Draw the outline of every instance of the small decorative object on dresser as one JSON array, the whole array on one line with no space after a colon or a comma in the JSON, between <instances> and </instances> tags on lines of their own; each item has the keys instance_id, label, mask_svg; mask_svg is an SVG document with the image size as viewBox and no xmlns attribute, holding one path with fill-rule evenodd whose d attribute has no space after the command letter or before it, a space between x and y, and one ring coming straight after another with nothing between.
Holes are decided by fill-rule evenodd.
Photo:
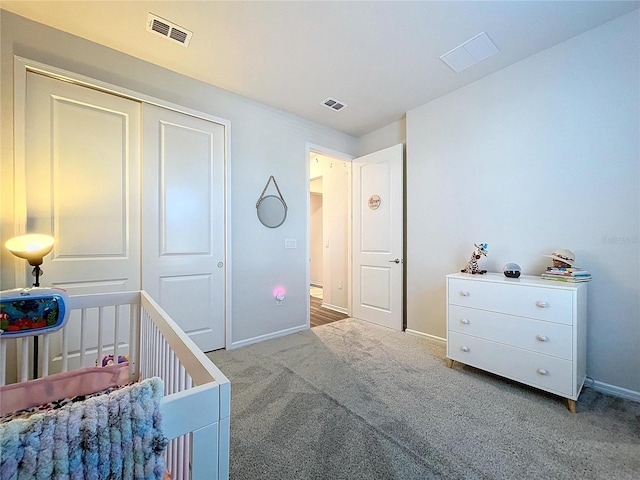
<instances>
[{"instance_id":1,"label":"small decorative object on dresser","mask_svg":"<svg viewBox=\"0 0 640 480\"><path fill-rule=\"evenodd\" d=\"M483 256L487 256L487 243L482 243L480 244L474 244L475 248L471 255L471 257L465 268L460 271L464 273L477 274L483 274L488 271L479 269L477 261Z\"/></svg>"},{"instance_id":2,"label":"small decorative object on dresser","mask_svg":"<svg viewBox=\"0 0 640 480\"><path fill-rule=\"evenodd\" d=\"M503 268L503 272L506 277L513 278L519 278L521 273L521 269L519 265L514 263L507 263Z\"/></svg>"},{"instance_id":3,"label":"small decorative object on dresser","mask_svg":"<svg viewBox=\"0 0 640 480\"><path fill-rule=\"evenodd\" d=\"M535 276L520 276L517 282L496 273L490 273L479 277L462 273L446 275L447 306L447 366L452 367L455 360L567 398L569 410L575 414L576 403L586 377L587 283L550 282Z\"/></svg>"},{"instance_id":4,"label":"small decorative object on dresser","mask_svg":"<svg viewBox=\"0 0 640 480\"><path fill-rule=\"evenodd\" d=\"M541 277L547 280L563 281L571 283L582 282L586 282L590 281L592 277L590 272L586 271L575 265L575 255L569 249L556 249L549 255L544 255L553 259L553 266L547 267L545 272L541 273Z\"/></svg>"},{"instance_id":5,"label":"small decorative object on dresser","mask_svg":"<svg viewBox=\"0 0 640 480\"><path fill-rule=\"evenodd\" d=\"M552 258L554 267L558 267L567 268L576 267L575 262L575 254L571 250L565 249L556 249L549 255L544 255L547 257Z\"/></svg>"}]
</instances>

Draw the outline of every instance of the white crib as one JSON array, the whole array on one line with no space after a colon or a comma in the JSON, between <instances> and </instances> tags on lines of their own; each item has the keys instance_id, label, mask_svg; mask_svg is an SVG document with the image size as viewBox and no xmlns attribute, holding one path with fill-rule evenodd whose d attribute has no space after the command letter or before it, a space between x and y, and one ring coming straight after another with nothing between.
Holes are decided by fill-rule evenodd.
<instances>
[{"instance_id":1,"label":"white crib","mask_svg":"<svg viewBox=\"0 0 640 480\"><path fill-rule=\"evenodd\" d=\"M70 296L68 301L71 317L63 329L39 336L38 377L54 376L58 373L92 365L104 355L129 355L128 380L133 382L153 377L163 378L165 391L160 403L164 435L170 440L166 452L166 465L173 479L215 480L229 478L230 392L230 382L157 303L145 291ZM33 336L0 341L0 385L13 381L25 382L29 380L33 355ZM7 365L16 365L15 369L7 369Z\"/></svg>"}]
</instances>

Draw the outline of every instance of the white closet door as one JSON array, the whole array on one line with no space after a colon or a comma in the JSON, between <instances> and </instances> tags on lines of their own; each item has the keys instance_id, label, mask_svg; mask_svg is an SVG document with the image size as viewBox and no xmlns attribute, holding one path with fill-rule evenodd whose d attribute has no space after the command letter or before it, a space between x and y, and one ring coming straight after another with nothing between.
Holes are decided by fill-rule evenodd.
<instances>
[{"instance_id":1,"label":"white closet door","mask_svg":"<svg viewBox=\"0 0 640 480\"><path fill-rule=\"evenodd\" d=\"M143 108L143 203L142 288L147 290L204 352L225 347L225 273L224 186L225 126L172 111L145 104Z\"/></svg>"},{"instance_id":2,"label":"white closet door","mask_svg":"<svg viewBox=\"0 0 640 480\"><path fill-rule=\"evenodd\" d=\"M44 258L41 285L63 287L70 295L122 291L140 290L140 103L34 73L28 73L25 106L25 184L17 189L26 191L26 233L49 233L56 239L53 251ZM117 354L129 354L129 347L122 339L129 328L126 311L118 324L108 326L103 337L105 348L100 352L97 348L97 311L92 311L83 323L75 312L69 320L73 327L68 330L69 368L93 365L101 354L113 352L113 343L118 343ZM62 338L55 336L49 350L50 374L59 371ZM81 346L95 350L95 355L80 356ZM23 286L30 286L34 281L28 274Z\"/></svg>"},{"instance_id":3,"label":"white closet door","mask_svg":"<svg viewBox=\"0 0 640 480\"><path fill-rule=\"evenodd\" d=\"M25 160L27 233L49 233L57 239L53 251L44 260L41 286L53 285L65 288L69 294L97 293L140 289L140 202L139 198L140 170L140 103L30 72L27 76L26 127L26 156ZM32 285L33 279L27 278L24 286Z\"/></svg>"}]
</instances>

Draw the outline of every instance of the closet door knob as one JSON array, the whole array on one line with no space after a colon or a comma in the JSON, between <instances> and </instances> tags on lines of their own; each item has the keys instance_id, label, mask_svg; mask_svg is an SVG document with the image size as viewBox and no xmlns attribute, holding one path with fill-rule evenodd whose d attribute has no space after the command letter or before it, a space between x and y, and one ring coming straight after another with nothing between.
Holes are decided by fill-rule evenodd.
<instances>
[{"instance_id":1,"label":"closet door knob","mask_svg":"<svg viewBox=\"0 0 640 480\"><path fill-rule=\"evenodd\" d=\"M547 302L539 300L539 301L536 302L536 306L540 308L548 308L548 306L549 306Z\"/></svg>"},{"instance_id":2,"label":"closet door knob","mask_svg":"<svg viewBox=\"0 0 640 480\"><path fill-rule=\"evenodd\" d=\"M460 324L461 323L465 325L469 325L470 323L469 319L463 318L460 320Z\"/></svg>"},{"instance_id":3,"label":"closet door knob","mask_svg":"<svg viewBox=\"0 0 640 480\"><path fill-rule=\"evenodd\" d=\"M543 335L537 335L536 338L537 341L544 342L548 342L549 340L549 338L547 336Z\"/></svg>"},{"instance_id":4,"label":"closet door knob","mask_svg":"<svg viewBox=\"0 0 640 480\"><path fill-rule=\"evenodd\" d=\"M541 369L537 369L537 373L542 376L545 376L549 374L548 370L540 368Z\"/></svg>"},{"instance_id":5,"label":"closet door knob","mask_svg":"<svg viewBox=\"0 0 640 480\"><path fill-rule=\"evenodd\" d=\"M469 347L466 346L462 346L461 348L461 352L462 351L466 353L470 352L470 351Z\"/></svg>"}]
</instances>

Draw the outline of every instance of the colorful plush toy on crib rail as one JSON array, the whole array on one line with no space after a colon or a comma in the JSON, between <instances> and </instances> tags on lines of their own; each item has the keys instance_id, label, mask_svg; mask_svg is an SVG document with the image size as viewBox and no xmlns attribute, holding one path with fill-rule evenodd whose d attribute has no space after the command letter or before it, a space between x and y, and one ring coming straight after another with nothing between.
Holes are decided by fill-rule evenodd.
<instances>
[{"instance_id":1,"label":"colorful plush toy on crib rail","mask_svg":"<svg viewBox=\"0 0 640 480\"><path fill-rule=\"evenodd\" d=\"M55 288L29 288L9 290L0 292L0 328L3 338L39 335L45 333L50 333L63 327L69 316L69 311L66 305L68 297L64 290Z\"/></svg>"},{"instance_id":2,"label":"colorful plush toy on crib rail","mask_svg":"<svg viewBox=\"0 0 640 480\"><path fill-rule=\"evenodd\" d=\"M474 244L475 248L472 254L470 259L465 268L460 271L464 273L477 274L483 274L487 272L487 270L481 270L478 265L478 260L483 256L487 256L487 248L488 248L486 243L478 244Z\"/></svg>"}]
</instances>

